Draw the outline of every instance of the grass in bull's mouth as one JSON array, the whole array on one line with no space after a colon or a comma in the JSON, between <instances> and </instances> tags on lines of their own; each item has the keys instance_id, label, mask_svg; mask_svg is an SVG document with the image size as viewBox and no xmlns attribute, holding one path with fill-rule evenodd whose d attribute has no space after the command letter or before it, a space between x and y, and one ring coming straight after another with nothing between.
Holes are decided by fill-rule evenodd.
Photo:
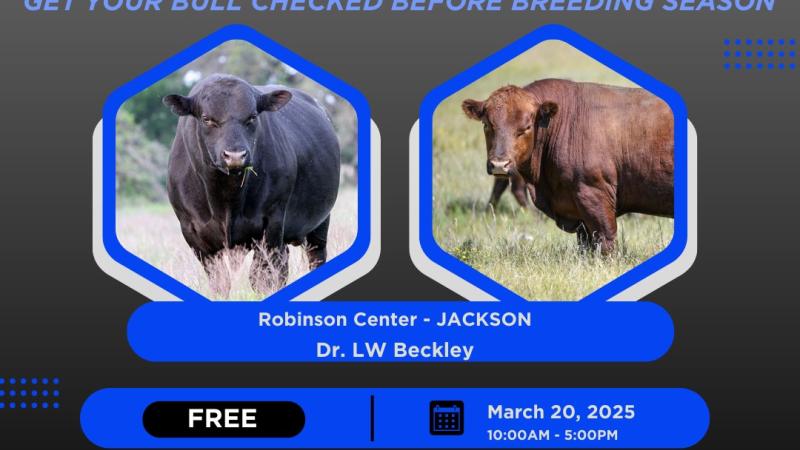
<instances>
[{"instance_id":1,"label":"grass in bull's mouth","mask_svg":"<svg viewBox=\"0 0 800 450\"><path fill-rule=\"evenodd\" d=\"M554 222L539 212L518 207L508 191L495 210L487 210L487 203L494 179L485 173L486 150L481 124L466 118L461 109L461 101L470 98L484 100L493 90L508 84L522 85L544 78L567 78L576 81L590 81L623 86L634 86L631 82L564 43L549 41L537 46L450 97L439 105L434 116L434 222L433 227L435 240L446 251L523 297L534 300L578 300L661 251L669 244L673 234L673 219L639 215L627 215L618 220L617 248L614 253L605 257L578 249L575 235L560 231Z\"/></svg>"}]
</instances>

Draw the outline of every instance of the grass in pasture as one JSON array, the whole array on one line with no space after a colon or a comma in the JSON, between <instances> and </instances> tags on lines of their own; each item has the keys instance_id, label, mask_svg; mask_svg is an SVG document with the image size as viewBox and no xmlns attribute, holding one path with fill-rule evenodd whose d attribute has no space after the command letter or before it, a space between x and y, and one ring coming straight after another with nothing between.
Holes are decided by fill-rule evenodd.
<instances>
[{"instance_id":1,"label":"grass in pasture","mask_svg":"<svg viewBox=\"0 0 800 450\"><path fill-rule=\"evenodd\" d=\"M207 297L214 299L215 295L211 292L206 274L201 265L188 246L181 233L179 223L169 204L144 203L144 204L124 206L117 211L117 234L123 247L187 286ZM340 190L337 202L333 209L328 238L328 261L342 253L354 242L357 231L357 190L353 187L344 187ZM271 293L259 294L251 289L248 279L249 268L252 260L252 251L248 255L242 250L225 251L223 269L231 273L232 285L230 293L225 299L244 300L261 300ZM289 267L289 284L308 273L308 262L303 247L290 246Z\"/></svg>"},{"instance_id":2,"label":"grass in pasture","mask_svg":"<svg viewBox=\"0 0 800 450\"><path fill-rule=\"evenodd\" d=\"M553 221L538 212L519 208L507 191L496 211L487 211L486 206L494 180L485 173L486 153L482 125L465 117L461 109L461 102L468 98L483 100L495 89L510 84L522 86L541 78L560 78L624 86L636 86L629 81L565 43L557 41L548 41L535 47L448 98L439 105L434 115L434 236L441 248L525 298L539 300L578 300L664 249L672 238L673 224L671 219L639 215L631 215L620 218L616 252L608 257L581 252L578 248L575 235L560 231Z\"/></svg>"}]
</instances>

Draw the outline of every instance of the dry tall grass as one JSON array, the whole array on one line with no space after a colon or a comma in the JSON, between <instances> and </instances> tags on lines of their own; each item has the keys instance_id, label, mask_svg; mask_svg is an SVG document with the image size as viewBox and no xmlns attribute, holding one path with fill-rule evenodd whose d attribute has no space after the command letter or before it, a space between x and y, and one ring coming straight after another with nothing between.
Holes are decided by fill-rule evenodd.
<instances>
[{"instance_id":1,"label":"dry tall grass","mask_svg":"<svg viewBox=\"0 0 800 450\"><path fill-rule=\"evenodd\" d=\"M126 249L187 286L209 298L219 300L260 300L272 293L260 294L253 291L247 279L253 256L252 252L246 253L242 250L227 251L223 257L224 263L219 267L231 274L231 291L226 298L220 299L211 291L205 271L183 238L177 219L169 204L144 204L135 206L131 205L120 208L117 213L117 234L121 243ZM328 238L328 261L342 253L354 242L357 231L357 190L352 187L343 187L333 210ZM304 248L290 246L289 265L289 284L308 273L308 263Z\"/></svg>"}]
</instances>

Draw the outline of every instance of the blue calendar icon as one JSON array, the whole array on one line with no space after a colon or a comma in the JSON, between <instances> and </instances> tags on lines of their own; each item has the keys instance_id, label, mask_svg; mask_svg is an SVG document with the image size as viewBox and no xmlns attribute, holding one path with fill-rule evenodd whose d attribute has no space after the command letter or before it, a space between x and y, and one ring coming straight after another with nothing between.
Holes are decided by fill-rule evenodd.
<instances>
[{"instance_id":1,"label":"blue calendar icon","mask_svg":"<svg viewBox=\"0 0 800 450\"><path fill-rule=\"evenodd\" d=\"M429 413L430 421L430 433L433 435L462 435L464 431L464 405L462 401L431 401Z\"/></svg>"}]
</instances>

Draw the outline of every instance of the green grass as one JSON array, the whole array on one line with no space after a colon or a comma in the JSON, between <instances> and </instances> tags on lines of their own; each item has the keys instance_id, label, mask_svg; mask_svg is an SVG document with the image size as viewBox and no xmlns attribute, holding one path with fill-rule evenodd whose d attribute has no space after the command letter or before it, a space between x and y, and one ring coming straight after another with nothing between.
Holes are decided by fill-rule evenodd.
<instances>
[{"instance_id":1,"label":"green grass","mask_svg":"<svg viewBox=\"0 0 800 450\"><path fill-rule=\"evenodd\" d=\"M461 102L468 98L483 100L495 89L508 84L524 85L541 78L560 78L625 86L635 85L568 45L557 41L548 41L537 46L440 103L434 115L434 237L442 248L481 272L522 296L534 300L578 300L661 251L672 240L673 220L641 215L631 215L620 218L616 252L606 257L579 251L575 235L560 231L553 221L538 212L519 208L507 192L496 211L487 211L486 207L493 181L485 172L486 153L482 125L466 118L461 110Z\"/></svg>"}]
</instances>

